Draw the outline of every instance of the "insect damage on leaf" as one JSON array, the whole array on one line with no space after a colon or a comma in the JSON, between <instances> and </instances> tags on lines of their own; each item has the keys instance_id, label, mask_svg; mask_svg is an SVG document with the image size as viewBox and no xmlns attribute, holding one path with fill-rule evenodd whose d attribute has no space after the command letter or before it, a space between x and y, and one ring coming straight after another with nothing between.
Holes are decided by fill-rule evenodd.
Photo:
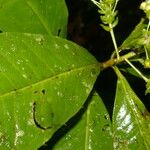
<instances>
[{"instance_id":1,"label":"insect damage on leaf","mask_svg":"<svg viewBox=\"0 0 150 150\"><path fill-rule=\"evenodd\" d=\"M47 130L52 128L52 126L46 127L42 126L38 121L36 118L36 102L34 102L33 105L33 118L36 126L41 129L43 130Z\"/></svg>"}]
</instances>

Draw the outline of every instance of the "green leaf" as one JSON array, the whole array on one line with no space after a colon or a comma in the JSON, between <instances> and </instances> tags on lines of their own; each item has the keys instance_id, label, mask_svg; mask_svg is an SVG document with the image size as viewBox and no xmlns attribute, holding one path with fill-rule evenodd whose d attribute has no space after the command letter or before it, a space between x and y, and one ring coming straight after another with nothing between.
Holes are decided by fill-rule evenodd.
<instances>
[{"instance_id":1,"label":"green leaf","mask_svg":"<svg viewBox=\"0 0 150 150\"><path fill-rule=\"evenodd\" d=\"M117 26L119 21L118 17L117 16L112 24L112 26L113 28Z\"/></svg>"},{"instance_id":2,"label":"green leaf","mask_svg":"<svg viewBox=\"0 0 150 150\"><path fill-rule=\"evenodd\" d=\"M122 71L131 75L135 77L141 78L142 80L142 78L139 74L138 75L136 71L135 73L135 70L129 66L125 66L125 67L119 69Z\"/></svg>"},{"instance_id":3,"label":"green leaf","mask_svg":"<svg viewBox=\"0 0 150 150\"><path fill-rule=\"evenodd\" d=\"M146 150L150 149L150 115L148 111L146 109L144 105L136 95L133 91L130 86L126 80L117 68L115 68L116 73L118 77L117 86L114 109L113 116L113 120L112 124L113 124L114 144L114 148L118 150L137 149L142 150Z\"/></svg>"},{"instance_id":4,"label":"green leaf","mask_svg":"<svg viewBox=\"0 0 150 150\"><path fill-rule=\"evenodd\" d=\"M150 80L149 78L146 84L146 94L150 93Z\"/></svg>"},{"instance_id":5,"label":"green leaf","mask_svg":"<svg viewBox=\"0 0 150 150\"><path fill-rule=\"evenodd\" d=\"M10 149L29 150L27 149L35 150L49 139L57 129L70 119L73 115L77 113L87 98L99 73L99 63L83 48L69 41L56 37L50 37L48 36L18 33L2 33L0 36L0 104L1 107L0 112L0 145L1 149L6 150Z\"/></svg>"},{"instance_id":6,"label":"green leaf","mask_svg":"<svg viewBox=\"0 0 150 150\"><path fill-rule=\"evenodd\" d=\"M145 13L148 19L150 19L150 2L148 1L144 1L146 2L142 2L140 6L140 10L141 8Z\"/></svg>"},{"instance_id":7,"label":"green leaf","mask_svg":"<svg viewBox=\"0 0 150 150\"><path fill-rule=\"evenodd\" d=\"M149 58L150 56L150 30L149 33L146 35L145 35L144 39L145 45L146 43L145 47L147 51Z\"/></svg>"},{"instance_id":8,"label":"green leaf","mask_svg":"<svg viewBox=\"0 0 150 150\"><path fill-rule=\"evenodd\" d=\"M20 32L27 33L25 32L32 33L47 33L57 35L58 35L60 31L60 36L65 37L66 35L67 15L67 10L66 5L64 0L56 0L58 1L50 0L4 0L0 0L0 30L4 32Z\"/></svg>"},{"instance_id":9,"label":"green leaf","mask_svg":"<svg viewBox=\"0 0 150 150\"><path fill-rule=\"evenodd\" d=\"M109 26L102 24L99 25L104 29L104 30L109 32L110 30Z\"/></svg>"},{"instance_id":10,"label":"green leaf","mask_svg":"<svg viewBox=\"0 0 150 150\"><path fill-rule=\"evenodd\" d=\"M54 150L97 150L106 149L110 150L113 149L111 133L111 124L110 120L109 115L101 99L98 95L99 94L94 94L88 106L84 106L87 108L83 108L83 110L86 109L77 123L72 129L57 142L53 149Z\"/></svg>"},{"instance_id":11,"label":"green leaf","mask_svg":"<svg viewBox=\"0 0 150 150\"><path fill-rule=\"evenodd\" d=\"M145 59L144 64L144 68L150 68L150 59Z\"/></svg>"},{"instance_id":12,"label":"green leaf","mask_svg":"<svg viewBox=\"0 0 150 150\"><path fill-rule=\"evenodd\" d=\"M145 26L144 21L146 20L142 19L140 22L131 33L126 39L120 47L119 49L123 50L126 49L130 49L135 48L133 49L141 47L141 44L139 42L140 38L143 38L143 30Z\"/></svg>"}]
</instances>

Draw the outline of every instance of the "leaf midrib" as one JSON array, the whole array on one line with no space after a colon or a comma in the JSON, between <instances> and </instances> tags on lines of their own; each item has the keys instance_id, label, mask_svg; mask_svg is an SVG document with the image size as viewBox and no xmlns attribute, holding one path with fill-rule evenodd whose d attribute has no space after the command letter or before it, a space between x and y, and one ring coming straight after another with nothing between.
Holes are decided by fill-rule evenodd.
<instances>
[{"instance_id":1,"label":"leaf midrib","mask_svg":"<svg viewBox=\"0 0 150 150\"><path fill-rule=\"evenodd\" d=\"M143 139L144 143L145 146L147 150L148 150L148 148L147 141L146 143L142 130L140 129L144 127L139 125L142 124L140 122L137 118L132 108L129 103L129 101L127 101L128 104L132 113L133 114L138 127L141 135ZM122 84L124 89L128 94L130 91L128 93L128 91L125 85L126 83L124 85L124 80L123 82L124 78L122 76ZM133 99L131 98L129 97L129 99Z\"/></svg>"},{"instance_id":2,"label":"leaf midrib","mask_svg":"<svg viewBox=\"0 0 150 150\"><path fill-rule=\"evenodd\" d=\"M44 79L36 82L37 83L32 83L29 85L27 85L25 86L14 90L14 89L7 92L5 92L1 94L0 93L0 98L3 97L4 97L17 92L18 91L22 91L30 87L33 87L39 84L47 82L54 79L58 77L58 78L62 76L69 75L71 73L82 70L89 68L97 68L97 63L93 63L95 64L92 64L85 66L77 68L66 70L65 72L59 73L55 75Z\"/></svg>"},{"instance_id":3,"label":"leaf midrib","mask_svg":"<svg viewBox=\"0 0 150 150\"><path fill-rule=\"evenodd\" d=\"M89 144L89 130L90 126L89 128L90 123L89 125L90 121L90 116L91 108L91 104L90 104L87 109L86 116L86 121L85 134L85 147L84 145L85 150L88 150Z\"/></svg>"},{"instance_id":4,"label":"leaf midrib","mask_svg":"<svg viewBox=\"0 0 150 150\"><path fill-rule=\"evenodd\" d=\"M45 30L46 30L49 35L51 35L51 32L49 28L42 17L38 12L34 6L33 6L32 2L28 1L26 1L26 3L28 6L33 12L37 17L43 26Z\"/></svg>"}]
</instances>

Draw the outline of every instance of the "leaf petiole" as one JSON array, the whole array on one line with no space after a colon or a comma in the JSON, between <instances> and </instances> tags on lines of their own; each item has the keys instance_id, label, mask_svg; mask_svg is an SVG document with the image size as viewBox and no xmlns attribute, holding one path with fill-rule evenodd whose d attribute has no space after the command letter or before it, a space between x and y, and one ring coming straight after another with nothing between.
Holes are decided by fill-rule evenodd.
<instances>
[{"instance_id":1,"label":"leaf petiole","mask_svg":"<svg viewBox=\"0 0 150 150\"><path fill-rule=\"evenodd\" d=\"M119 0L116 0L114 5L113 12L115 11L117 5Z\"/></svg>"},{"instance_id":2,"label":"leaf petiole","mask_svg":"<svg viewBox=\"0 0 150 150\"><path fill-rule=\"evenodd\" d=\"M136 72L143 78L146 83L148 80L136 67L127 59L125 57L125 60L134 70Z\"/></svg>"},{"instance_id":3,"label":"leaf petiole","mask_svg":"<svg viewBox=\"0 0 150 150\"><path fill-rule=\"evenodd\" d=\"M147 32L149 30L150 26L150 18L149 20L147 28Z\"/></svg>"},{"instance_id":4,"label":"leaf petiole","mask_svg":"<svg viewBox=\"0 0 150 150\"><path fill-rule=\"evenodd\" d=\"M144 48L146 59L150 59L149 58L148 52L146 47L144 45Z\"/></svg>"},{"instance_id":5,"label":"leaf petiole","mask_svg":"<svg viewBox=\"0 0 150 150\"><path fill-rule=\"evenodd\" d=\"M112 24L109 24L110 32L113 43L117 57L117 60L119 60L120 56L119 57L119 52L116 41L115 36L113 30Z\"/></svg>"},{"instance_id":6,"label":"leaf petiole","mask_svg":"<svg viewBox=\"0 0 150 150\"><path fill-rule=\"evenodd\" d=\"M119 60L115 58L112 58L106 61L107 62L102 62L101 64L101 68L102 70L107 68L110 67L111 67L120 63L124 61L126 60L124 59L128 59L134 57L136 54L133 52L131 52L127 54L119 57L121 58Z\"/></svg>"}]
</instances>

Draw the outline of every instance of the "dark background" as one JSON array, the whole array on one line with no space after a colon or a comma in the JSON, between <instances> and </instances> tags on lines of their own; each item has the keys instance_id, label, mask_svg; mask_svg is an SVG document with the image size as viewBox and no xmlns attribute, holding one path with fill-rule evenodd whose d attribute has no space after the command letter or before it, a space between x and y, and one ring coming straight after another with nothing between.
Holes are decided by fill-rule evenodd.
<instances>
[{"instance_id":1,"label":"dark background","mask_svg":"<svg viewBox=\"0 0 150 150\"><path fill-rule=\"evenodd\" d=\"M100 26L101 21L99 15L97 11L97 6L96 6L89 0L66 0L66 5L67 3L69 13L68 28L68 39L69 39L87 48L99 61L103 61L109 58L113 49L111 38L109 33L103 30ZM119 23L115 30L116 39L118 43L119 46L134 28L136 24L140 21L140 19L143 14L139 7L142 0L120 0L117 6L118 13L119 17Z\"/></svg>"}]
</instances>

